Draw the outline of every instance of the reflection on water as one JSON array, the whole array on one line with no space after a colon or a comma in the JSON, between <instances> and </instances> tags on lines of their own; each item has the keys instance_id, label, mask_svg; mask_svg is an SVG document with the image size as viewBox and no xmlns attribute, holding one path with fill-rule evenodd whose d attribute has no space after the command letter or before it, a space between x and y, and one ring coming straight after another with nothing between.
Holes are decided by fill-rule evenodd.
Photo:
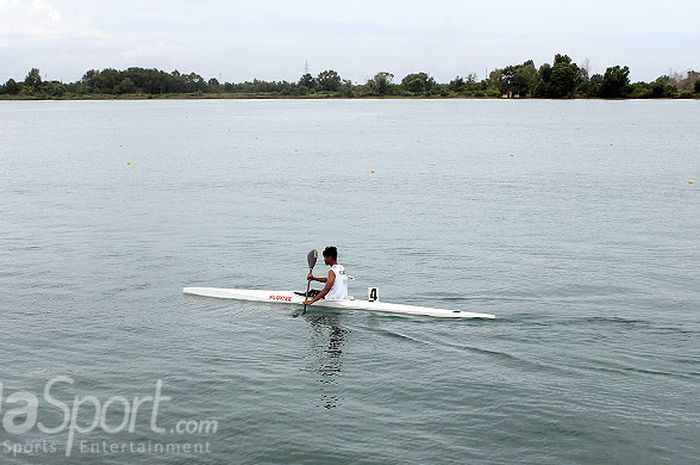
<instances>
[{"instance_id":1,"label":"reflection on water","mask_svg":"<svg viewBox=\"0 0 700 465\"><path fill-rule=\"evenodd\" d=\"M338 389L338 379L341 373L343 347L346 335L350 331L340 326L340 316L327 314L321 315L311 315L307 314L306 319L310 324L311 341L309 354L310 364L308 371L316 375L320 388L321 405L326 409L332 409L340 406L340 399Z\"/></svg>"}]
</instances>

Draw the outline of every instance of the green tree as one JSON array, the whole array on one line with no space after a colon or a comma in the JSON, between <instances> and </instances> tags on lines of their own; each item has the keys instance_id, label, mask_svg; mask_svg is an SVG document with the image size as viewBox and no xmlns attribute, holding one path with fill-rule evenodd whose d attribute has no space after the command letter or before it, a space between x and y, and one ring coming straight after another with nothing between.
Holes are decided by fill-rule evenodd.
<instances>
[{"instance_id":1,"label":"green tree","mask_svg":"<svg viewBox=\"0 0 700 465\"><path fill-rule=\"evenodd\" d=\"M43 88L47 95L54 97L62 97L66 92L66 88L64 84L60 82L56 81L52 81L44 84Z\"/></svg>"},{"instance_id":2,"label":"green tree","mask_svg":"<svg viewBox=\"0 0 700 465\"><path fill-rule=\"evenodd\" d=\"M600 96L600 86L603 80L603 76L600 74L595 74L588 79L583 81L578 84L576 90L576 94L588 98L592 98Z\"/></svg>"},{"instance_id":3,"label":"green tree","mask_svg":"<svg viewBox=\"0 0 700 465\"><path fill-rule=\"evenodd\" d=\"M631 98L638 99L642 99L651 98L652 92L650 84L645 82L636 82L629 85L628 91L627 95Z\"/></svg>"},{"instance_id":4,"label":"green tree","mask_svg":"<svg viewBox=\"0 0 700 465\"><path fill-rule=\"evenodd\" d=\"M455 79L451 80L448 85L448 89L453 92L458 93L464 91L466 87L465 79L459 76L456 76Z\"/></svg>"},{"instance_id":5,"label":"green tree","mask_svg":"<svg viewBox=\"0 0 700 465\"><path fill-rule=\"evenodd\" d=\"M621 67L617 65L612 67L607 68L600 86L600 96L604 98L620 98L627 95L629 83L629 69L627 66Z\"/></svg>"},{"instance_id":6,"label":"green tree","mask_svg":"<svg viewBox=\"0 0 700 465\"><path fill-rule=\"evenodd\" d=\"M30 88L34 92L38 92L42 85L42 79L40 74L40 70L36 68L32 68L27 75L24 81L24 85Z\"/></svg>"},{"instance_id":7,"label":"green tree","mask_svg":"<svg viewBox=\"0 0 700 465\"><path fill-rule=\"evenodd\" d=\"M387 95L391 93L391 85L394 75L390 73L386 72L379 72L372 78L367 82L367 86L372 94L380 96Z\"/></svg>"},{"instance_id":8,"label":"green tree","mask_svg":"<svg viewBox=\"0 0 700 465\"><path fill-rule=\"evenodd\" d=\"M300 91L304 94L316 91L317 83L313 76L309 73L305 73L299 80L298 85L300 87Z\"/></svg>"},{"instance_id":9,"label":"green tree","mask_svg":"<svg viewBox=\"0 0 700 465\"><path fill-rule=\"evenodd\" d=\"M675 97L677 93L677 89L671 80L669 76L661 76L654 81L648 84L649 94L648 96L651 98L666 98Z\"/></svg>"},{"instance_id":10,"label":"green tree","mask_svg":"<svg viewBox=\"0 0 700 465\"><path fill-rule=\"evenodd\" d=\"M221 85L217 79L215 78L210 78L207 83L209 93L210 92L220 92L221 90Z\"/></svg>"},{"instance_id":11,"label":"green tree","mask_svg":"<svg viewBox=\"0 0 700 465\"><path fill-rule=\"evenodd\" d=\"M517 66L511 80L512 92L523 97L530 95L533 92L538 80L538 74L534 64L533 60L529 60Z\"/></svg>"},{"instance_id":12,"label":"green tree","mask_svg":"<svg viewBox=\"0 0 700 465\"><path fill-rule=\"evenodd\" d=\"M541 98L545 98L549 97L549 92L552 68L549 63L545 63L540 66L538 73L538 82L535 88L534 93L535 96Z\"/></svg>"},{"instance_id":13,"label":"green tree","mask_svg":"<svg viewBox=\"0 0 700 465\"><path fill-rule=\"evenodd\" d=\"M513 75L515 72L515 66L508 66L502 69L496 69L490 74L490 78L493 83L498 89L501 94L507 94L511 89L511 82Z\"/></svg>"},{"instance_id":14,"label":"green tree","mask_svg":"<svg viewBox=\"0 0 700 465\"><path fill-rule=\"evenodd\" d=\"M435 80L425 72L421 72L410 74L404 77L401 82L402 87L408 91L414 94L427 93L431 92L436 85Z\"/></svg>"},{"instance_id":15,"label":"green tree","mask_svg":"<svg viewBox=\"0 0 700 465\"><path fill-rule=\"evenodd\" d=\"M495 89L500 93L500 83L502 79L503 69L499 69L497 68L490 72L488 77L486 80L488 88Z\"/></svg>"},{"instance_id":16,"label":"green tree","mask_svg":"<svg viewBox=\"0 0 700 465\"><path fill-rule=\"evenodd\" d=\"M475 73L469 73L464 78L464 86L463 91L466 95L470 95L474 96L475 92L480 92L484 88L484 81L479 82L477 81L478 77Z\"/></svg>"},{"instance_id":17,"label":"green tree","mask_svg":"<svg viewBox=\"0 0 700 465\"><path fill-rule=\"evenodd\" d=\"M557 54L555 57L550 78L550 97L557 98L565 98L573 96L573 93L576 86L576 80L579 73L579 69L577 65L572 62L571 58L566 55Z\"/></svg>"},{"instance_id":18,"label":"green tree","mask_svg":"<svg viewBox=\"0 0 700 465\"><path fill-rule=\"evenodd\" d=\"M94 70L90 70L83 76L82 80L87 86L90 92L90 93L105 94L111 94L115 93L115 88L121 81L123 79L118 71L113 69L108 68L101 71Z\"/></svg>"},{"instance_id":19,"label":"green tree","mask_svg":"<svg viewBox=\"0 0 700 465\"><path fill-rule=\"evenodd\" d=\"M318 89L322 91L336 92L340 89L342 82L340 75L334 70L325 70L320 73L317 77Z\"/></svg>"},{"instance_id":20,"label":"green tree","mask_svg":"<svg viewBox=\"0 0 700 465\"><path fill-rule=\"evenodd\" d=\"M340 96L341 96L345 98L351 98L355 96L354 91L354 85L353 85L351 80L342 80L342 82L339 90Z\"/></svg>"},{"instance_id":21,"label":"green tree","mask_svg":"<svg viewBox=\"0 0 700 465\"><path fill-rule=\"evenodd\" d=\"M694 84L694 93L696 94L700 94L700 79L697 79Z\"/></svg>"},{"instance_id":22,"label":"green tree","mask_svg":"<svg viewBox=\"0 0 700 465\"><path fill-rule=\"evenodd\" d=\"M533 61L529 60L520 65L508 66L500 70L496 70L492 74L492 79L497 82L497 86L502 95L510 93L524 97L532 93L538 81L538 74Z\"/></svg>"},{"instance_id":23,"label":"green tree","mask_svg":"<svg viewBox=\"0 0 700 465\"><path fill-rule=\"evenodd\" d=\"M193 72L188 75L183 76L186 86L188 92L201 92L205 90L207 86L206 82L203 77ZM167 93L167 86L163 85L167 81L162 81L158 87L159 93Z\"/></svg>"},{"instance_id":24,"label":"green tree","mask_svg":"<svg viewBox=\"0 0 700 465\"><path fill-rule=\"evenodd\" d=\"M579 68L575 63L573 63L570 57L566 55L556 54L552 66L546 63L541 66L538 73L539 80L535 88L535 94L538 97L553 98L569 98L573 96L581 75Z\"/></svg>"},{"instance_id":25,"label":"green tree","mask_svg":"<svg viewBox=\"0 0 700 465\"><path fill-rule=\"evenodd\" d=\"M115 92L118 94L130 94L137 93L138 89L132 79L126 76L115 88Z\"/></svg>"},{"instance_id":26,"label":"green tree","mask_svg":"<svg viewBox=\"0 0 700 465\"><path fill-rule=\"evenodd\" d=\"M13 79L10 78L5 84L5 93L9 95L14 95L19 94L22 89L22 86Z\"/></svg>"}]
</instances>

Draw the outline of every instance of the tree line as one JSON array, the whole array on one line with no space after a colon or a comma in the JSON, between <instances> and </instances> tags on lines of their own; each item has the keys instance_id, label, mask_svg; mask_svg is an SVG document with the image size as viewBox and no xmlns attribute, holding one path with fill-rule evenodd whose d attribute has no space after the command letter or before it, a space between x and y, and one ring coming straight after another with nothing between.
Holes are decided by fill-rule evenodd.
<instances>
[{"instance_id":1,"label":"tree line","mask_svg":"<svg viewBox=\"0 0 700 465\"><path fill-rule=\"evenodd\" d=\"M631 82L629 78L630 68L621 65L611 66L602 74L589 75L589 64L577 65L569 56L557 54L552 63L544 63L538 69L532 60L491 71L486 78L479 80L475 74L457 76L448 83L439 83L426 72L410 73L399 81L390 72L379 72L362 84L343 79L335 70L324 70L316 76L306 73L296 82L255 80L238 83L222 82L214 78L206 79L195 73L166 72L161 70L134 67L123 70L109 69L88 71L79 81L69 83L43 80L39 69L32 68L23 81L9 80L0 86L0 98L100 98L172 96L213 97L340 97L348 98L377 97L451 97L496 98L500 97L564 99L571 98L700 98L700 73L691 70L684 74L670 73L650 82Z\"/></svg>"}]
</instances>

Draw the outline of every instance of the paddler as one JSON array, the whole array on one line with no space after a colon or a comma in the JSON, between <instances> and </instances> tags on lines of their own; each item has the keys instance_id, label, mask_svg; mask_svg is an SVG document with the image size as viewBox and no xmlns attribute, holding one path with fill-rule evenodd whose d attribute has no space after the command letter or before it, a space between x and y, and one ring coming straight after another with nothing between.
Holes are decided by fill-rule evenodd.
<instances>
[{"instance_id":1,"label":"paddler","mask_svg":"<svg viewBox=\"0 0 700 465\"><path fill-rule=\"evenodd\" d=\"M321 299L330 300L345 300L349 299L348 288L348 277L344 267L337 262L337 248L333 246L329 246L324 249L322 253L325 264L331 267L328 273L327 277L315 277L310 271L307 276L307 280L325 283L324 288L309 300L307 295L307 298L303 305L311 305Z\"/></svg>"}]
</instances>

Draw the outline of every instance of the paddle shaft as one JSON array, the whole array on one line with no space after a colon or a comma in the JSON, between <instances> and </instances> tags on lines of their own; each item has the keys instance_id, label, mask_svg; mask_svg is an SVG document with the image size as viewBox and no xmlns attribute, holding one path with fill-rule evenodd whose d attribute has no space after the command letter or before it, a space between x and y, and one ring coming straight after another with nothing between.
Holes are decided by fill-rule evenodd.
<instances>
[{"instance_id":1,"label":"paddle shaft","mask_svg":"<svg viewBox=\"0 0 700 465\"><path fill-rule=\"evenodd\" d=\"M307 256L307 263L309 266L309 273L312 273L314 267L316 263L317 257L317 252L314 248ZM309 297L309 293L311 281L310 279L307 279L307 286L305 296L305 301L307 301ZM307 305L305 303L303 307L302 316L306 311Z\"/></svg>"},{"instance_id":2,"label":"paddle shaft","mask_svg":"<svg viewBox=\"0 0 700 465\"><path fill-rule=\"evenodd\" d=\"M307 278L307 286L305 296L305 301L308 300L308 295L309 293L311 280L308 280ZM306 310L307 305L305 303L303 311L305 312ZM309 271L311 273L313 268L310 268Z\"/></svg>"}]
</instances>

